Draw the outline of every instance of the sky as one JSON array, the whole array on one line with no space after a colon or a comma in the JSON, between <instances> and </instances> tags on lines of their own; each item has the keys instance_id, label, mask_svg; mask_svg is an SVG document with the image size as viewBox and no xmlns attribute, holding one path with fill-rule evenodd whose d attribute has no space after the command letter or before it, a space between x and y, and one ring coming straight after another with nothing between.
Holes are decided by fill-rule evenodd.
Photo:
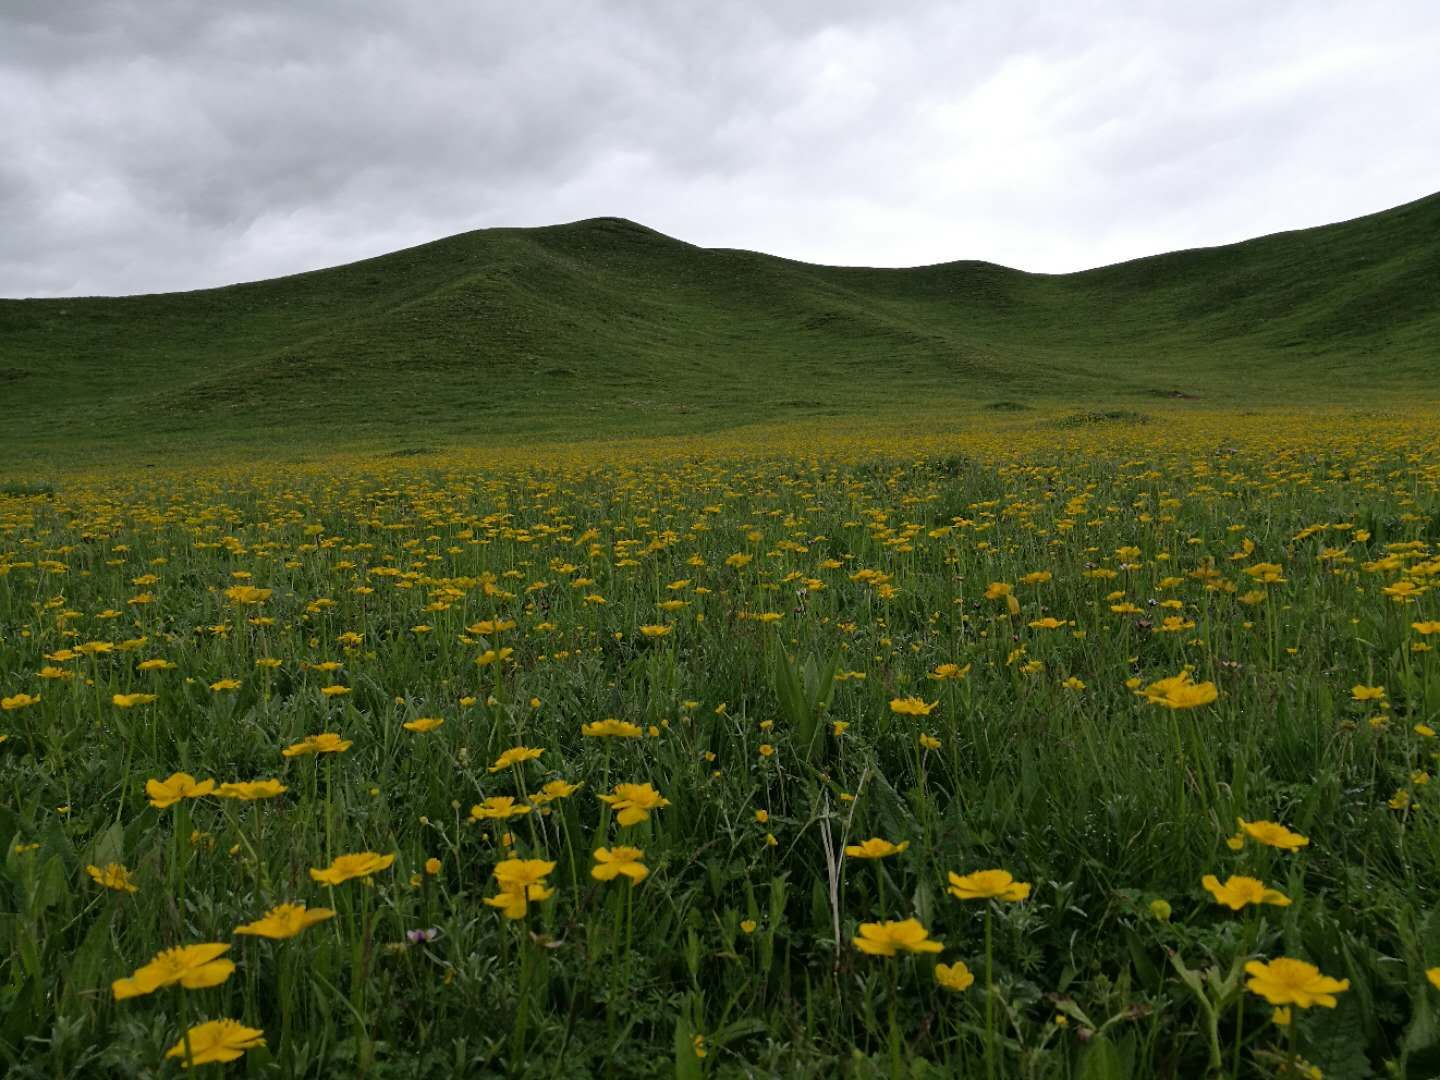
<instances>
[{"instance_id":1,"label":"sky","mask_svg":"<svg viewBox=\"0 0 1440 1080\"><path fill-rule=\"evenodd\" d=\"M814 262L899 267L974 257L1038 272L1062 272L1359 216L1440 191L1440 3L1218 0L998 0L505 0L0 0L0 296L121 294L207 287L341 264L469 230L622 215L699 246L747 248Z\"/></svg>"}]
</instances>

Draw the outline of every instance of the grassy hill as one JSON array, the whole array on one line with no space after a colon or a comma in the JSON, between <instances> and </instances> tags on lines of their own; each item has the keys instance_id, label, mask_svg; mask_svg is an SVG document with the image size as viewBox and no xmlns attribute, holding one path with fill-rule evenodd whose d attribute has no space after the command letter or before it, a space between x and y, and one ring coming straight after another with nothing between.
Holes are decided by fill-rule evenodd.
<instances>
[{"instance_id":1,"label":"grassy hill","mask_svg":"<svg viewBox=\"0 0 1440 1080\"><path fill-rule=\"evenodd\" d=\"M82 458L99 452L159 460L180 451L340 446L389 447L701 431L801 416L962 414L996 401L1133 408L1138 401L1183 397L1196 406L1436 400L1440 388L1440 194L1371 216L1222 247L1179 252L1068 275L1039 275L966 260L906 270L815 266L745 251L700 249L623 219L601 218L545 228L480 230L342 267L227 288L119 298L0 300L0 460L12 463Z\"/></svg>"}]
</instances>

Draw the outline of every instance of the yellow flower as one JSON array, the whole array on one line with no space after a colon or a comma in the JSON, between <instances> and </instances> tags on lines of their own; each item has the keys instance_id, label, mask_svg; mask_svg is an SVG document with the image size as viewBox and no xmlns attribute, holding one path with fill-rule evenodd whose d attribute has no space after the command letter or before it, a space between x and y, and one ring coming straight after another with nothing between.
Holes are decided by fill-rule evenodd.
<instances>
[{"instance_id":1,"label":"yellow flower","mask_svg":"<svg viewBox=\"0 0 1440 1080\"><path fill-rule=\"evenodd\" d=\"M1183 671L1177 675L1158 680L1135 692L1149 702L1173 709L1193 708L1211 703L1217 699L1218 691L1212 682L1193 683L1189 671Z\"/></svg>"},{"instance_id":2,"label":"yellow flower","mask_svg":"<svg viewBox=\"0 0 1440 1080\"><path fill-rule=\"evenodd\" d=\"M937 984L946 989L956 992L962 992L970 987L974 982L975 976L962 961L958 961L951 965L937 964L934 973L934 977Z\"/></svg>"},{"instance_id":3,"label":"yellow flower","mask_svg":"<svg viewBox=\"0 0 1440 1080\"><path fill-rule=\"evenodd\" d=\"M523 746L517 746L505 751L488 770L492 774L502 771L507 768L537 759L544 753L543 748L531 748Z\"/></svg>"},{"instance_id":4,"label":"yellow flower","mask_svg":"<svg viewBox=\"0 0 1440 1080\"><path fill-rule=\"evenodd\" d=\"M758 752L761 757L772 757L775 751L773 745L765 743L758 746Z\"/></svg>"},{"instance_id":5,"label":"yellow flower","mask_svg":"<svg viewBox=\"0 0 1440 1080\"><path fill-rule=\"evenodd\" d=\"M1029 621L1028 626L1033 629L1057 629L1068 625L1068 621L1057 619L1053 617L1045 617L1040 619Z\"/></svg>"},{"instance_id":6,"label":"yellow flower","mask_svg":"<svg viewBox=\"0 0 1440 1080\"><path fill-rule=\"evenodd\" d=\"M581 734L588 737L641 737L642 729L635 724L611 718L601 720L582 725Z\"/></svg>"},{"instance_id":7,"label":"yellow flower","mask_svg":"<svg viewBox=\"0 0 1440 1080\"><path fill-rule=\"evenodd\" d=\"M855 947L869 955L891 957L902 951L914 953L937 953L942 951L943 945L937 941L929 940L929 931L917 920L912 918L901 921L888 921L877 923L862 923L859 927L860 936L851 940Z\"/></svg>"},{"instance_id":8,"label":"yellow flower","mask_svg":"<svg viewBox=\"0 0 1440 1080\"><path fill-rule=\"evenodd\" d=\"M173 669L177 666L174 662L164 659L146 659L137 664L137 670L142 671L167 670Z\"/></svg>"},{"instance_id":9,"label":"yellow flower","mask_svg":"<svg viewBox=\"0 0 1440 1080\"><path fill-rule=\"evenodd\" d=\"M1440 967L1427 968L1425 973L1427 979L1434 988L1440 991Z\"/></svg>"},{"instance_id":10,"label":"yellow flower","mask_svg":"<svg viewBox=\"0 0 1440 1080\"><path fill-rule=\"evenodd\" d=\"M546 886L544 878L555 869L555 863L542 860L509 859L501 862L495 867L493 874L501 891L495 896L483 898L486 904L500 909L506 917L515 920L523 918L528 911L528 903L542 901L554 895L554 889Z\"/></svg>"},{"instance_id":11,"label":"yellow flower","mask_svg":"<svg viewBox=\"0 0 1440 1080\"><path fill-rule=\"evenodd\" d=\"M274 779L266 779L246 782L227 782L220 785L215 792L217 797L247 801L251 801L279 796L289 789L285 785Z\"/></svg>"},{"instance_id":12,"label":"yellow flower","mask_svg":"<svg viewBox=\"0 0 1440 1080\"><path fill-rule=\"evenodd\" d=\"M1289 906L1292 901L1278 890L1266 888L1261 880L1245 876L1231 876L1222 884L1215 875L1204 875L1202 886L1211 893L1217 903L1238 911L1250 904L1269 904L1277 906Z\"/></svg>"},{"instance_id":13,"label":"yellow flower","mask_svg":"<svg viewBox=\"0 0 1440 1080\"><path fill-rule=\"evenodd\" d=\"M311 754L332 753L344 752L353 745L352 741L344 739L338 734L326 732L308 737L283 749L282 755L287 758Z\"/></svg>"},{"instance_id":14,"label":"yellow flower","mask_svg":"<svg viewBox=\"0 0 1440 1080\"><path fill-rule=\"evenodd\" d=\"M131 881L131 872L121 864L109 863L103 869L94 865L87 866L85 870L96 883L111 890L135 893L139 891L138 887Z\"/></svg>"},{"instance_id":15,"label":"yellow flower","mask_svg":"<svg viewBox=\"0 0 1440 1080\"><path fill-rule=\"evenodd\" d=\"M1368 686L1357 684L1351 688L1351 698L1357 702L1372 701L1384 701L1387 696L1386 688L1382 686Z\"/></svg>"},{"instance_id":16,"label":"yellow flower","mask_svg":"<svg viewBox=\"0 0 1440 1080\"><path fill-rule=\"evenodd\" d=\"M337 684L334 684L321 687L321 693L327 697L336 697L346 695L351 693L351 688Z\"/></svg>"},{"instance_id":17,"label":"yellow flower","mask_svg":"<svg viewBox=\"0 0 1440 1080\"><path fill-rule=\"evenodd\" d=\"M1440 634L1440 620L1434 620L1430 621L1421 621L1412 623L1412 628L1419 634L1423 636L1427 636L1435 634Z\"/></svg>"},{"instance_id":18,"label":"yellow flower","mask_svg":"<svg viewBox=\"0 0 1440 1080\"><path fill-rule=\"evenodd\" d=\"M1427 589L1413 581L1407 580L1401 580L1393 584L1381 587L1381 592L1396 602L1405 603L1412 602Z\"/></svg>"},{"instance_id":19,"label":"yellow flower","mask_svg":"<svg viewBox=\"0 0 1440 1080\"><path fill-rule=\"evenodd\" d=\"M673 625L663 624L657 624L653 625L642 625L640 628L642 635L648 638L659 638L671 633L674 628Z\"/></svg>"},{"instance_id":20,"label":"yellow flower","mask_svg":"<svg viewBox=\"0 0 1440 1080\"><path fill-rule=\"evenodd\" d=\"M151 703L157 700L157 695L142 693L132 693L128 694L113 694L111 700L113 705L122 708L128 708Z\"/></svg>"},{"instance_id":21,"label":"yellow flower","mask_svg":"<svg viewBox=\"0 0 1440 1080\"><path fill-rule=\"evenodd\" d=\"M187 989L198 989L216 986L228 979L235 966L230 960L218 958L231 947L225 943L207 943L168 949L161 952L149 963L136 970L131 977L115 980L112 984L112 993L117 1001L151 993L157 989L178 984Z\"/></svg>"},{"instance_id":22,"label":"yellow flower","mask_svg":"<svg viewBox=\"0 0 1440 1080\"><path fill-rule=\"evenodd\" d=\"M179 1058L186 1067L187 1052L186 1045L188 1041L188 1061L196 1065L235 1061L249 1050L264 1046L265 1040L261 1029L252 1029L232 1019L220 1019L199 1024L189 1029L184 1037L166 1052L166 1058Z\"/></svg>"},{"instance_id":23,"label":"yellow flower","mask_svg":"<svg viewBox=\"0 0 1440 1080\"><path fill-rule=\"evenodd\" d=\"M596 863L591 872L593 878L602 881L611 881L618 875L623 875L635 882L642 880L648 875L649 871L641 861L644 854L642 849L625 846L617 846L610 848L597 848L594 853Z\"/></svg>"},{"instance_id":24,"label":"yellow flower","mask_svg":"<svg viewBox=\"0 0 1440 1080\"><path fill-rule=\"evenodd\" d=\"M322 869L311 868L309 872L313 881L333 886L355 878L368 878L378 872L389 868L396 858L396 854L381 855L371 851L337 856L328 868Z\"/></svg>"},{"instance_id":25,"label":"yellow flower","mask_svg":"<svg viewBox=\"0 0 1440 1080\"><path fill-rule=\"evenodd\" d=\"M1159 921L1165 922L1170 919L1172 912L1172 908L1169 902L1162 898L1158 898L1151 901L1149 905L1149 910L1152 916Z\"/></svg>"},{"instance_id":26,"label":"yellow flower","mask_svg":"<svg viewBox=\"0 0 1440 1080\"><path fill-rule=\"evenodd\" d=\"M845 847L845 853L849 856L861 859L878 859L902 852L908 847L909 841L904 841L897 845L882 838L872 838L857 845L849 845Z\"/></svg>"},{"instance_id":27,"label":"yellow flower","mask_svg":"<svg viewBox=\"0 0 1440 1080\"><path fill-rule=\"evenodd\" d=\"M160 809L166 808L185 798L198 798L212 793L216 787L214 779L197 782L193 775L177 771L164 781L153 779L147 780L145 789L151 806Z\"/></svg>"},{"instance_id":28,"label":"yellow flower","mask_svg":"<svg viewBox=\"0 0 1440 1080\"><path fill-rule=\"evenodd\" d=\"M1349 979L1339 980L1322 975L1314 965L1305 961L1284 957L1267 962L1251 961L1245 964L1245 972L1252 976L1245 984L1248 989L1265 998L1271 1005L1293 1005L1303 1008L1319 1005L1328 1008L1335 1008L1337 1001L1335 994L1349 989Z\"/></svg>"},{"instance_id":29,"label":"yellow flower","mask_svg":"<svg viewBox=\"0 0 1440 1080\"><path fill-rule=\"evenodd\" d=\"M944 663L937 666L928 676L931 680L940 681L958 681L968 675L972 665L968 664L961 666L954 663Z\"/></svg>"},{"instance_id":30,"label":"yellow flower","mask_svg":"<svg viewBox=\"0 0 1440 1080\"><path fill-rule=\"evenodd\" d=\"M642 784L626 783L616 784L612 795L601 794L597 797L619 813L617 819L620 826L630 826L649 819L651 811L670 806L669 800L662 797L648 782Z\"/></svg>"},{"instance_id":31,"label":"yellow flower","mask_svg":"<svg viewBox=\"0 0 1440 1080\"><path fill-rule=\"evenodd\" d=\"M1282 825L1268 821L1247 822L1243 819L1237 819L1240 833L1268 846L1288 851L1294 851L1309 844L1308 838L1293 832Z\"/></svg>"},{"instance_id":32,"label":"yellow flower","mask_svg":"<svg viewBox=\"0 0 1440 1080\"><path fill-rule=\"evenodd\" d=\"M0 698L0 710L7 711L12 711L32 706L40 702L42 696L38 695L33 696L23 693L18 693L12 696Z\"/></svg>"},{"instance_id":33,"label":"yellow flower","mask_svg":"<svg viewBox=\"0 0 1440 1080\"><path fill-rule=\"evenodd\" d=\"M507 820L512 817L530 813L533 808L523 804L518 804L513 796L491 796L481 804L472 805L469 816L473 820Z\"/></svg>"},{"instance_id":34,"label":"yellow flower","mask_svg":"<svg viewBox=\"0 0 1440 1080\"><path fill-rule=\"evenodd\" d=\"M427 875L434 876L439 874L442 868L441 860L435 857L429 857L424 864L424 870Z\"/></svg>"},{"instance_id":35,"label":"yellow flower","mask_svg":"<svg viewBox=\"0 0 1440 1080\"><path fill-rule=\"evenodd\" d=\"M739 925L742 932L748 935L753 933L757 929L758 924L754 919L746 919L741 921Z\"/></svg>"},{"instance_id":36,"label":"yellow flower","mask_svg":"<svg viewBox=\"0 0 1440 1080\"><path fill-rule=\"evenodd\" d=\"M940 740L926 733L921 733L918 738L919 744L924 748L928 750L938 750L942 744Z\"/></svg>"},{"instance_id":37,"label":"yellow flower","mask_svg":"<svg viewBox=\"0 0 1440 1080\"><path fill-rule=\"evenodd\" d=\"M261 603L269 599L273 590L244 585L237 585L226 589L224 595L233 603L240 605L251 605Z\"/></svg>"},{"instance_id":38,"label":"yellow flower","mask_svg":"<svg viewBox=\"0 0 1440 1080\"><path fill-rule=\"evenodd\" d=\"M1284 583L1286 579L1282 576L1280 564L1263 562L1254 564L1246 568L1244 572L1262 584Z\"/></svg>"},{"instance_id":39,"label":"yellow flower","mask_svg":"<svg viewBox=\"0 0 1440 1080\"><path fill-rule=\"evenodd\" d=\"M494 620L482 620L467 626L466 630L470 633L477 635L488 636L514 629L516 625L515 620L498 619Z\"/></svg>"},{"instance_id":40,"label":"yellow flower","mask_svg":"<svg viewBox=\"0 0 1440 1080\"><path fill-rule=\"evenodd\" d=\"M1008 613L1013 616L1020 612L1020 604L1013 592L1013 587L1010 583L998 582L991 582L984 593L985 599L994 600L1003 598L1006 602Z\"/></svg>"},{"instance_id":41,"label":"yellow flower","mask_svg":"<svg viewBox=\"0 0 1440 1080\"><path fill-rule=\"evenodd\" d=\"M240 926L235 930L236 934L261 936L276 940L291 938L312 926L334 917L335 912L327 908L308 909L304 904L283 903L269 910L264 917L254 922Z\"/></svg>"},{"instance_id":42,"label":"yellow flower","mask_svg":"<svg viewBox=\"0 0 1440 1080\"><path fill-rule=\"evenodd\" d=\"M539 793L533 795L531 801L536 805L542 806L559 799L568 797L581 787L582 783L570 783L562 779L557 779L546 782Z\"/></svg>"},{"instance_id":43,"label":"yellow flower","mask_svg":"<svg viewBox=\"0 0 1440 1080\"><path fill-rule=\"evenodd\" d=\"M411 721L403 722L402 727L406 730L418 733L429 733L439 728L444 722L443 718L418 718Z\"/></svg>"},{"instance_id":44,"label":"yellow flower","mask_svg":"<svg viewBox=\"0 0 1440 1080\"><path fill-rule=\"evenodd\" d=\"M962 876L952 872L947 875L950 884L948 891L954 897L965 900L994 898L1007 901L1024 901L1031 893L1031 884L1016 881L1008 871L993 869L976 872Z\"/></svg>"},{"instance_id":45,"label":"yellow flower","mask_svg":"<svg viewBox=\"0 0 1440 1080\"><path fill-rule=\"evenodd\" d=\"M217 692L235 690L240 688L242 684L240 680L232 678L223 678L209 685L210 691Z\"/></svg>"},{"instance_id":46,"label":"yellow flower","mask_svg":"<svg viewBox=\"0 0 1440 1080\"><path fill-rule=\"evenodd\" d=\"M939 704L938 699L928 704L919 698L913 697L891 699L889 706L891 711L900 715L917 716L928 716Z\"/></svg>"}]
</instances>

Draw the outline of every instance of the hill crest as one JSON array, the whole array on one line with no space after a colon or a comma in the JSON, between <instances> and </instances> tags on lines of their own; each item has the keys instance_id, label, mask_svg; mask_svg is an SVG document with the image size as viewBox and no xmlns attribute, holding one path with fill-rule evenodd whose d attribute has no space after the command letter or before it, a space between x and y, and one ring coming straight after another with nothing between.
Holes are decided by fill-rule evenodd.
<instances>
[{"instance_id":1,"label":"hill crest","mask_svg":"<svg viewBox=\"0 0 1440 1080\"><path fill-rule=\"evenodd\" d=\"M829 267L734 249L696 247L624 218L602 217L537 228L481 229L334 268L193 292L102 298L0 301L0 387L15 415L44 417L45 425L0 435L6 452L39 455L140 441L159 446L297 439L384 445L419 426L441 442L701 431L761 420L853 415L859 411L974 408L988 401L1122 403L1169 395L1222 405L1278 395L1290 403L1383 395L1434 395L1440 379L1440 194L1377 214L1217 247L1170 253L1069 274L1035 274L971 260L908 268Z\"/></svg>"}]
</instances>

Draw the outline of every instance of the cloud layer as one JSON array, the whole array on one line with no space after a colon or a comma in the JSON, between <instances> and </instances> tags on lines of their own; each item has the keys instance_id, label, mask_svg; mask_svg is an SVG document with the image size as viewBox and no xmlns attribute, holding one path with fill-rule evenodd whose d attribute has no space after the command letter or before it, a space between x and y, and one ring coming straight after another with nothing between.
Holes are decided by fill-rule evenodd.
<instances>
[{"instance_id":1,"label":"cloud layer","mask_svg":"<svg viewBox=\"0 0 1440 1080\"><path fill-rule=\"evenodd\" d=\"M974 257L1052 273L1354 216L1440 190L1440 7L1426 0L1386 4L1219 0L1192 5L1083 0L1065 4L924 0L901 4L839 0L716 4L677 0L430 0L417 4L337 0L11 0L0 15L0 296L112 293L195 288L333 265L470 229L620 214L697 244L751 248L816 262L905 265Z\"/></svg>"}]
</instances>

